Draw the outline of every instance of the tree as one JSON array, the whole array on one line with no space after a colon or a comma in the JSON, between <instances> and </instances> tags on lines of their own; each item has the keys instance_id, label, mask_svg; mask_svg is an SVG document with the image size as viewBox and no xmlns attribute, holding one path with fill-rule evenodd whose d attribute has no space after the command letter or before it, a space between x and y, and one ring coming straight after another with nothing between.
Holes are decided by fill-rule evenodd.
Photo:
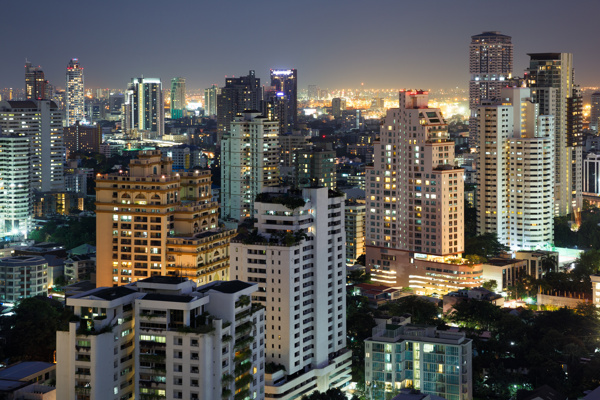
<instances>
[{"instance_id":1,"label":"tree","mask_svg":"<svg viewBox=\"0 0 600 400\"><path fill-rule=\"evenodd\" d=\"M349 271L347 275L347 284L370 283L371 281L371 275L363 269L357 269L355 270Z\"/></svg>"},{"instance_id":2,"label":"tree","mask_svg":"<svg viewBox=\"0 0 600 400\"><path fill-rule=\"evenodd\" d=\"M481 257L488 258L494 257L501 253L509 250L509 248L499 242L496 233L485 233L485 234L478 236L472 238L466 242L464 252L469 255L477 255Z\"/></svg>"},{"instance_id":3,"label":"tree","mask_svg":"<svg viewBox=\"0 0 600 400\"><path fill-rule=\"evenodd\" d=\"M311 394L307 396L303 396L302 399L307 400L348 400L347 396L343 391L338 388L330 388L326 392L322 392L316 391ZM358 397L354 396L353 395L352 400L358 400Z\"/></svg>"},{"instance_id":4,"label":"tree","mask_svg":"<svg viewBox=\"0 0 600 400\"><path fill-rule=\"evenodd\" d=\"M482 283L482 287L486 289L494 292L497 290L498 286L498 284L496 280L487 280Z\"/></svg>"},{"instance_id":5,"label":"tree","mask_svg":"<svg viewBox=\"0 0 600 400\"><path fill-rule=\"evenodd\" d=\"M365 254L361 254L356 260L355 265L357 264L361 265L366 266L366 256Z\"/></svg>"},{"instance_id":6,"label":"tree","mask_svg":"<svg viewBox=\"0 0 600 400\"><path fill-rule=\"evenodd\" d=\"M438 316L442 312L436 304L415 295L410 295L388 303L379 308L383 310L388 309L390 314L394 316L401 316L405 314L411 314L411 322L418 324L439 325L441 321Z\"/></svg>"},{"instance_id":7,"label":"tree","mask_svg":"<svg viewBox=\"0 0 600 400\"><path fill-rule=\"evenodd\" d=\"M502 313L499 307L489 302L471 299L458 302L454 305L454 311L447 316L448 320L460 326L474 330L488 330L492 329L497 321L500 320Z\"/></svg>"}]
</instances>

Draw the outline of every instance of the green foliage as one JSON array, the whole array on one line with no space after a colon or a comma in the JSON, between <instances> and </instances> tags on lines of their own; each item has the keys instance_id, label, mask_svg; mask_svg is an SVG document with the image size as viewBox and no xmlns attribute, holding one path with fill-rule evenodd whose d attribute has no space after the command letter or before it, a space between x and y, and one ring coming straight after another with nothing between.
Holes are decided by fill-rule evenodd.
<instances>
[{"instance_id":1,"label":"green foliage","mask_svg":"<svg viewBox=\"0 0 600 400\"><path fill-rule=\"evenodd\" d=\"M41 229L30 232L29 239L33 239L37 242L43 242L45 241L56 242L64 245L66 249L71 249L83 244L87 244L96 245L96 217L82 217L80 218L69 218L52 220L42 227Z\"/></svg>"},{"instance_id":2,"label":"green foliage","mask_svg":"<svg viewBox=\"0 0 600 400\"><path fill-rule=\"evenodd\" d=\"M284 371L286 370L284 366L280 364L278 364L274 362L270 362L265 365L265 372L268 374L272 374L276 372L281 370Z\"/></svg>"},{"instance_id":3,"label":"green foliage","mask_svg":"<svg viewBox=\"0 0 600 400\"><path fill-rule=\"evenodd\" d=\"M301 397L304 400L348 400L348 398L344 392L338 388L332 388L324 392L315 391L309 395ZM351 400L358 400L358 397L354 396Z\"/></svg>"},{"instance_id":4,"label":"green foliage","mask_svg":"<svg viewBox=\"0 0 600 400\"><path fill-rule=\"evenodd\" d=\"M368 299L363 296L349 296L348 294L346 303L347 325L347 348L352 351L352 380L357 383L358 388L364 388L365 384L365 375L364 366L365 360L364 347L364 341L372 335L372 329L376 324L368 304Z\"/></svg>"},{"instance_id":5,"label":"green foliage","mask_svg":"<svg viewBox=\"0 0 600 400\"><path fill-rule=\"evenodd\" d=\"M496 280L488 280L483 282L482 287L488 290L495 292L498 288L498 284Z\"/></svg>"},{"instance_id":6,"label":"green foliage","mask_svg":"<svg viewBox=\"0 0 600 400\"><path fill-rule=\"evenodd\" d=\"M388 303L379 309L383 311L387 310L393 316L401 316L405 314L411 314L411 322L417 324L423 324L439 326L442 322L438 316L441 312L441 309L434 303L415 295L406 296L394 301Z\"/></svg>"},{"instance_id":7,"label":"green foliage","mask_svg":"<svg viewBox=\"0 0 600 400\"><path fill-rule=\"evenodd\" d=\"M255 202L269 203L280 204L287 208L292 210L303 207L306 203L304 199L300 196L291 194L286 194L274 195L267 193L259 193L256 197Z\"/></svg>"},{"instance_id":8,"label":"green foliage","mask_svg":"<svg viewBox=\"0 0 600 400\"><path fill-rule=\"evenodd\" d=\"M356 260L355 264L360 264L358 265L366 266L366 256L365 254L361 254Z\"/></svg>"},{"instance_id":9,"label":"green foliage","mask_svg":"<svg viewBox=\"0 0 600 400\"><path fill-rule=\"evenodd\" d=\"M473 330L476 329L482 329L489 330L493 325L501 316L501 311L499 307L485 301L473 300L464 300L466 301L461 301L454 305L454 310L446 317L449 321L459 326Z\"/></svg>"},{"instance_id":10,"label":"green foliage","mask_svg":"<svg viewBox=\"0 0 600 400\"><path fill-rule=\"evenodd\" d=\"M476 237L477 229L477 211L475 207L470 207L467 201L465 199L464 206L464 227L465 239L468 239Z\"/></svg>"},{"instance_id":11,"label":"green foliage","mask_svg":"<svg viewBox=\"0 0 600 400\"><path fill-rule=\"evenodd\" d=\"M464 254L475 255L485 258L490 258L496 256L502 252L509 251L508 247L503 245L499 242L496 233L485 233L485 234L471 238L465 242Z\"/></svg>"},{"instance_id":12,"label":"green foliage","mask_svg":"<svg viewBox=\"0 0 600 400\"><path fill-rule=\"evenodd\" d=\"M367 283L371 283L371 275L363 269L355 269L357 270L350 271L348 272L347 277L347 283L350 284Z\"/></svg>"}]
</instances>

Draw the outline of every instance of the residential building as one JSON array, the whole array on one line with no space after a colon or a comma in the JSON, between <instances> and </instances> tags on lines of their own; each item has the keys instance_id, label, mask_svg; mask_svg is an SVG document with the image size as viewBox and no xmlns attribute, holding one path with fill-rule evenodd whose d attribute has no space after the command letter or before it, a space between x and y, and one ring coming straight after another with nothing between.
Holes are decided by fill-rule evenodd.
<instances>
[{"instance_id":1,"label":"residential building","mask_svg":"<svg viewBox=\"0 0 600 400\"><path fill-rule=\"evenodd\" d=\"M384 400L398 393L404 388L411 387L424 393L441 397L448 400L469 400L473 399L472 376L472 340L467 338L465 332L444 331L431 326L411 325L410 318L396 318L385 320L373 328L372 338L365 340L365 378L367 390L367 398L371 400Z\"/></svg>"},{"instance_id":2,"label":"residential building","mask_svg":"<svg viewBox=\"0 0 600 400\"><path fill-rule=\"evenodd\" d=\"M333 98L332 101L332 115L336 118L341 118L342 114L346 109L346 99L340 98Z\"/></svg>"},{"instance_id":3,"label":"residential building","mask_svg":"<svg viewBox=\"0 0 600 400\"><path fill-rule=\"evenodd\" d=\"M85 194L69 191L56 191L54 192L34 192L32 197L33 205L33 215L40 218L59 215L67 215L74 210L84 211L84 198Z\"/></svg>"},{"instance_id":4,"label":"residential building","mask_svg":"<svg viewBox=\"0 0 600 400\"><path fill-rule=\"evenodd\" d=\"M210 88L206 88L204 91L204 108L206 116L217 116L217 96L221 93L221 89L214 83Z\"/></svg>"},{"instance_id":5,"label":"residential building","mask_svg":"<svg viewBox=\"0 0 600 400\"><path fill-rule=\"evenodd\" d=\"M455 292L451 292L443 296L443 313L445 314L452 311L454 306L464 301L468 301L472 300L477 301L484 301L497 306L502 307L504 304L504 297L482 287L477 287L469 290L463 289Z\"/></svg>"},{"instance_id":6,"label":"residential building","mask_svg":"<svg viewBox=\"0 0 600 400\"><path fill-rule=\"evenodd\" d=\"M70 126L64 128L64 141L66 149L70 152L75 152L98 153L100 149L100 145L102 144L102 129L100 125L81 125L80 121L76 121L74 125Z\"/></svg>"},{"instance_id":7,"label":"residential building","mask_svg":"<svg viewBox=\"0 0 600 400\"><path fill-rule=\"evenodd\" d=\"M566 215L580 210L582 202L581 196L582 180L582 149L580 145L581 135L577 103L580 95L578 88L574 84L573 58L571 53L530 53L530 65L528 69L528 85L531 89L533 99L540 107L539 115L553 115L555 122L555 174L554 185L555 207L554 212L556 216Z\"/></svg>"},{"instance_id":8,"label":"residential building","mask_svg":"<svg viewBox=\"0 0 600 400\"><path fill-rule=\"evenodd\" d=\"M593 303L596 307L600 307L600 275L598 274L593 274L595 275L590 275L590 279L592 284L592 295Z\"/></svg>"},{"instance_id":9,"label":"residential building","mask_svg":"<svg viewBox=\"0 0 600 400\"><path fill-rule=\"evenodd\" d=\"M344 213L344 196L325 188L306 188L301 191L290 190L286 187L266 188L255 202L256 231L236 237L231 244L231 273L234 278L258 283L259 289L251 299L265 306L266 324L266 361L271 367L267 371L265 388L266 398L297 399L316 390L324 391L332 387L342 387L350 380L351 352L346 349L346 287Z\"/></svg>"},{"instance_id":10,"label":"residential building","mask_svg":"<svg viewBox=\"0 0 600 400\"><path fill-rule=\"evenodd\" d=\"M485 281L495 280L497 284L497 290L500 292L507 292L511 286L515 286L519 279L525 275L529 275L529 269L527 261L513 258L494 257L487 260L482 266L483 272L482 279Z\"/></svg>"},{"instance_id":11,"label":"residential building","mask_svg":"<svg viewBox=\"0 0 600 400\"><path fill-rule=\"evenodd\" d=\"M360 283L352 286L350 290L351 290L352 295L366 297L370 306L376 308L387 303L387 302L396 300L402 297L402 288L392 288L388 286L364 283Z\"/></svg>"},{"instance_id":12,"label":"residential building","mask_svg":"<svg viewBox=\"0 0 600 400\"><path fill-rule=\"evenodd\" d=\"M295 181L299 188L308 187L326 187L332 189L336 189L336 154L331 145L327 146L313 146L298 150L297 149L295 175Z\"/></svg>"},{"instance_id":13,"label":"residential building","mask_svg":"<svg viewBox=\"0 0 600 400\"><path fill-rule=\"evenodd\" d=\"M366 207L367 213L366 246L366 266L374 281L389 286L413 287L417 294L442 294L465 287L477 287L481 273L480 267L472 265L461 257L464 246L464 204L463 169L454 167L454 145L448 135L446 123L439 109L428 107L428 92L414 91L400 91L400 107L389 109L382 123L379 140L375 141L374 164L366 168Z\"/></svg>"},{"instance_id":14,"label":"residential building","mask_svg":"<svg viewBox=\"0 0 600 400\"><path fill-rule=\"evenodd\" d=\"M96 259L95 254L84 254L80 255L70 255L65 261L65 265L64 274L66 281L71 283L86 280L91 280L95 282L95 279L91 279L95 277L96 269Z\"/></svg>"},{"instance_id":15,"label":"residential building","mask_svg":"<svg viewBox=\"0 0 600 400\"><path fill-rule=\"evenodd\" d=\"M600 92L596 92L591 95L591 102L590 119L589 128L597 134L598 134L599 130L600 114Z\"/></svg>"},{"instance_id":16,"label":"residential building","mask_svg":"<svg viewBox=\"0 0 600 400\"><path fill-rule=\"evenodd\" d=\"M87 195L87 175L84 170L76 169L72 172L67 172L64 177L65 183L65 190L68 192L74 192L80 194L84 196Z\"/></svg>"},{"instance_id":17,"label":"residential building","mask_svg":"<svg viewBox=\"0 0 600 400\"><path fill-rule=\"evenodd\" d=\"M290 134L279 134L279 141L281 155L280 158L280 163L282 167L293 167L297 165L296 160L297 151L306 148L309 143L309 137L304 135L299 131L295 131Z\"/></svg>"},{"instance_id":18,"label":"residential building","mask_svg":"<svg viewBox=\"0 0 600 400\"><path fill-rule=\"evenodd\" d=\"M500 98L497 102L481 105L477 111L477 124L479 131L479 154L477 190L477 231L479 235L490 233L496 234L500 242L514 250L534 250L553 244L554 214L554 188L555 148L554 144L555 134L554 116L539 115L539 105L532 102L530 88L502 88L500 92Z\"/></svg>"},{"instance_id":19,"label":"residential building","mask_svg":"<svg viewBox=\"0 0 600 400\"><path fill-rule=\"evenodd\" d=\"M46 100L30 101L0 101L0 129L3 134L16 135L29 138L30 150L31 175L30 180L32 189L46 192L64 190L64 149L63 140L62 113L54 102Z\"/></svg>"},{"instance_id":20,"label":"residential building","mask_svg":"<svg viewBox=\"0 0 600 400\"><path fill-rule=\"evenodd\" d=\"M140 151L137 159L130 160L129 171L96 176L97 262L97 280L99 286L122 285L156 275L186 276L201 285L216 279L225 280L229 279L229 257L227 243L234 232L220 229L218 225L218 204L211 200L211 171L176 172L172 170L172 160L162 158L160 151Z\"/></svg>"},{"instance_id":21,"label":"residential building","mask_svg":"<svg viewBox=\"0 0 600 400\"><path fill-rule=\"evenodd\" d=\"M365 255L365 226L366 208L364 199L362 200L355 200L351 199L345 201L345 221L346 243L346 264L353 265L361 255Z\"/></svg>"},{"instance_id":22,"label":"residential building","mask_svg":"<svg viewBox=\"0 0 600 400\"><path fill-rule=\"evenodd\" d=\"M297 127L297 119L298 115L297 106L297 69L270 69L271 87L274 88L276 98L284 99L284 106L285 108L284 119L280 121L280 132L285 133L290 132Z\"/></svg>"},{"instance_id":23,"label":"residential building","mask_svg":"<svg viewBox=\"0 0 600 400\"><path fill-rule=\"evenodd\" d=\"M157 78L143 78L133 78L131 83L129 83L126 94L124 120L124 132L131 133L135 131L146 137L155 138L161 138L164 134L164 106L161 80Z\"/></svg>"},{"instance_id":24,"label":"residential building","mask_svg":"<svg viewBox=\"0 0 600 400\"><path fill-rule=\"evenodd\" d=\"M587 194L593 194L600 195L600 154L592 153L588 153L583 163L583 192Z\"/></svg>"},{"instance_id":25,"label":"residential building","mask_svg":"<svg viewBox=\"0 0 600 400\"><path fill-rule=\"evenodd\" d=\"M179 119L184 117L184 112L186 105L186 95L185 78L180 77L176 78L173 78L171 82L171 96L170 101L171 119Z\"/></svg>"},{"instance_id":26,"label":"residential building","mask_svg":"<svg viewBox=\"0 0 600 400\"><path fill-rule=\"evenodd\" d=\"M5 303L15 303L21 299L38 296L48 296L48 263L44 257L27 255L20 256L13 256L0 259L0 274L3 278L3 283L0 287L0 302Z\"/></svg>"},{"instance_id":27,"label":"residential building","mask_svg":"<svg viewBox=\"0 0 600 400\"><path fill-rule=\"evenodd\" d=\"M40 66L36 67L32 66L31 62L26 61L25 68L25 96L27 100L41 100L45 99L49 100L51 97L48 96L48 82L45 78L45 75Z\"/></svg>"},{"instance_id":28,"label":"residential building","mask_svg":"<svg viewBox=\"0 0 600 400\"><path fill-rule=\"evenodd\" d=\"M217 95L217 128L220 139L225 133L230 132L230 125L234 120L238 114L248 110L262 111L262 89L260 85L260 79L255 77L255 71L251 70L247 76L226 78L225 86L221 89L221 93Z\"/></svg>"},{"instance_id":29,"label":"residential building","mask_svg":"<svg viewBox=\"0 0 600 400\"><path fill-rule=\"evenodd\" d=\"M66 113L65 117L66 121L66 126L74 126L77 121L81 121L85 119L85 113L84 80L83 69L80 65L78 59L76 58L70 60L66 72Z\"/></svg>"},{"instance_id":30,"label":"residential building","mask_svg":"<svg viewBox=\"0 0 600 400\"><path fill-rule=\"evenodd\" d=\"M513 46L511 37L493 31L471 36L471 42L469 46L469 71L470 75L469 92L469 105L471 112L469 123L469 143L472 148L479 145L479 133L477 129L477 110L483 100L492 100L498 98L500 89L506 85L506 81L512 78L513 66Z\"/></svg>"},{"instance_id":31,"label":"residential building","mask_svg":"<svg viewBox=\"0 0 600 400\"><path fill-rule=\"evenodd\" d=\"M2 133L0 137L0 232L3 236L20 234L26 237L31 228L33 210L31 178L32 174L31 155L31 137L19 135L15 133L6 134Z\"/></svg>"},{"instance_id":32,"label":"residential building","mask_svg":"<svg viewBox=\"0 0 600 400\"><path fill-rule=\"evenodd\" d=\"M228 399L249 398L264 399L264 310L250 302L250 296L257 290L257 285L239 281L215 282L199 287L193 282L182 278L158 276L145 279L124 287L102 287L67 298L67 305L72 308L79 321L70 323L68 330L57 332L57 398L71 400L83 398L96 399L146 398L183 399Z\"/></svg>"},{"instance_id":33,"label":"residential building","mask_svg":"<svg viewBox=\"0 0 600 400\"><path fill-rule=\"evenodd\" d=\"M221 145L221 163L222 167L221 180L221 215L224 220L239 221L252 216L254 209L254 199L266 187L274 186L279 184L279 159L280 153L278 139L278 122L267 119L255 111L244 111L242 116L233 119L229 133L224 136Z\"/></svg>"}]
</instances>

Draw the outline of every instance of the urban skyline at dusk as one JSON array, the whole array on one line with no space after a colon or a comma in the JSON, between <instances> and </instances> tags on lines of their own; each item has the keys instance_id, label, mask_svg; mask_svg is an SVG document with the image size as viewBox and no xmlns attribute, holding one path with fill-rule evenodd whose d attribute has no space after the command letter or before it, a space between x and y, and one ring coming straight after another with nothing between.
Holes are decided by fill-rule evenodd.
<instances>
[{"instance_id":1,"label":"urban skyline at dusk","mask_svg":"<svg viewBox=\"0 0 600 400\"><path fill-rule=\"evenodd\" d=\"M600 4L576 2L548 1L542 10L537 4L511 1L492 7L473 1L435 2L434 6L425 8L419 3L380 1L369 4L339 1L290 3L254 2L250 7L239 1L195 3L185 2L166 3L153 0L140 4L109 1L82 12L81 4L70 1L49 4L41 1L7 3L0 21L6 34L19 32L15 40L7 41L4 47L4 61L0 67L1 87L22 87L24 59L42 67L49 82L59 87L64 87L64 69L70 58L79 58L86 74L86 87L124 88L133 76L159 77L165 82L176 76L186 77L188 89L209 87L213 83L221 84L225 76L241 76L251 69L257 71L257 76L266 79L269 68L296 68L299 72L299 88L304 89L311 84L334 89L363 87L367 89L396 88L450 88L467 86L466 62L468 38L476 32L495 30L513 37L515 59L514 73L521 76L527 65L527 52L571 52L574 56L576 79L581 86L597 86L594 68L600 61L600 55L593 51L589 40L599 33L595 18L600 10ZM10 16L27 13L27 24ZM44 34L50 20L55 21L49 34Z\"/></svg>"}]
</instances>

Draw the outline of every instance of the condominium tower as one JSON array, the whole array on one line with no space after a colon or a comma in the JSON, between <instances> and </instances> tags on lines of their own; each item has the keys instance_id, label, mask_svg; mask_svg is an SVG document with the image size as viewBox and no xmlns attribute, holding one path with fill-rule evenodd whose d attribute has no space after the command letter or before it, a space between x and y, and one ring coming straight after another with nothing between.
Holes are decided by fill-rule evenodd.
<instances>
[{"instance_id":1,"label":"condominium tower","mask_svg":"<svg viewBox=\"0 0 600 400\"><path fill-rule=\"evenodd\" d=\"M33 193L31 183L31 137L19 135L14 133L7 134L1 133L0 138L0 232L3 236L21 234L26 237L31 227L33 212Z\"/></svg>"},{"instance_id":2,"label":"condominium tower","mask_svg":"<svg viewBox=\"0 0 600 400\"><path fill-rule=\"evenodd\" d=\"M222 171L221 176L221 214L223 219L234 221L240 221L253 215L254 207L254 201L257 195L262 192L264 187L279 185L279 165L278 122L270 120L255 111L244 111L241 116L235 118L231 124L230 132L223 137L221 148Z\"/></svg>"},{"instance_id":3,"label":"condominium tower","mask_svg":"<svg viewBox=\"0 0 600 400\"><path fill-rule=\"evenodd\" d=\"M204 110L206 116L217 116L217 96L221 93L221 89L217 85L213 84L210 88L206 88L204 91Z\"/></svg>"},{"instance_id":4,"label":"condominium tower","mask_svg":"<svg viewBox=\"0 0 600 400\"><path fill-rule=\"evenodd\" d=\"M27 100L36 100L49 99L47 91L48 82L45 78L45 75L43 71L40 66L36 67L32 66L31 62L26 61L25 68L25 95Z\"/></svg>"},{"instance_id":5,"label":"condominium tower","mask_svg":"<svg viewBox=\"0 0 600 400\"><path fill-rule=\"evenodd\" d=\"M66 72L66 126L70 126L74 125L76 121L81 121L85 119L85 108L84 85L84 80L83 69L80 65L78 59L75 58L70 60Z\"/></svg>"},{"instance_id":6,"label":"condominium tower","mask_svg":"<svg viewBox=\"0 0 600 400\"><path fill-rule=\"evenodd\" d=\"M210 171L172 171L172 161L168 158L162 159L160 151L141 151L136 159L131 160L128 171L96 176L97 266L97 281L99 286L123 285L156 275L169 275L189 278L200 284L229 278L229 241L234 231L218 229L218 204L212 201Z\"/></svg>"},{"instance_id":7,"label":"condominium tower","mask_svg":"<svg viewBox=\"0 0 600 400\"><path fill-rule=\"evenodd\" d=\"M469 123L469 147L475 147L479 144L476 117L477 108L483 100L496 98L499 94L499 90L506 85L506 81L512 77L513 67L513 45L510 36L503 35L498 32L491 31L472 36L469 48L469 71L470 75L469 92L469 105L471 112Z\"/></svg>"},{"instance_id":8,"label":"condominium tower","mask_svg":"<svg viewBox=\"0 0 600 400\"><path fill-rule=\"evenodd\" d=\"M297 399L316 390L323 392L332 387L341 387L350 380L351 352L346 349L346 286L344 211L344 196L325 188L309 188L294 192L288 188L266 188L255 204L256 231L241 235L231 242L232 276L237 279L258 283L259 289L251 298L265 306L266 324L266 362L272 366L266 375L265 392L267 398Z\"/></svg>"},{"instance_id":9,"label":"condominium tower","mask_svg":"<svg viewBox=\"0 0 600 400\"><path fill-rule=\"evenodd\" d=\"M186 104L186 95L185 78L177 77L179 78L173 78L171 82L170 105L171 115L171 119L178 119L183 118Z\"/></svg>"},{"instance_id":10,"label":"condominium tower","mask_svg":"<svg viewBox=\"0 0 600 400\"><path fill-rule=\"evenodd\" d=\"M477 234L492 233L496 234L500 242L514 250L534 250L553 244L554 193L554 157L555 151L554 141L555 135L554 116L539 115L539 105L532 102L530 88L503 88L500 93L500 98L495 102L479 106L477 112L477 124L479 131L478 198Z\"/></svg>"},{"instance_id":11,"label":"condominium tower","mask_svg":"<svg viewBox=\"0 0 600 400\"><path fill-rule=\"evenodd\" d=\"M297 69L270 69L271 85L273 87L277 97L285 99L285 119L280 127L280 132L283 133L290 132L297 127Z\"/></svg>"},{"instance_id":12,"label":"condominium tower","mask_svg":"<svg viewBox=\"0 0 600 400\"><path fill-rule=\"evenodd\" d=\"M162 90L162 84L160 79L154 78L134 78L128 86L126 94L124 122L124 131L128 133L135 131L141 134L156 138L160 138L164 133L164 110Z\"/></svg>"},{"instance_id":13,"label":"condominium tower","mask_svg":"<svg viewBox=\"0 0 600 400\"><path fill-rule=\"evenodd\" d=\"M591 95L591 102L590 121L589 128L598 134L599 130L600 116L600 92L596 92Z\"/></svg>"},{"instance_id":14,"label":"condominium tower","mask_svg":"<svg viewBox=\"0 0 600 400\"><path fill-rule=\"evenodd\" d=\"M454 167L454 145L449 136L446 123L439 109L428 107L428 93L424 91L400 91L399 108L389 108L381 126L380 139L374 144L374 164L366 169L366 207L367 211L366 254L367 267L374 281L391 286L411 286L419 293L440 293L460 287L477 285L481 272L479 268L464 264L461 256L464 246L464 204L463 169Z\"/></svg>"},{"instance_id":15,"label":"condominium tower","mask_svg":"<svg viewBox=\"0 0 600 400\"><path fill-rule=\"evenodd\" d=\"M251 70L247 76L235 77L226 78L225 87L221 88L221 93L217 95L217 126L219 137L230 130L230 125L237 115L247 110L262 111L262 89L260 85L260 79L255 77L255 71Z\"/></svg>"}]
</instances>

